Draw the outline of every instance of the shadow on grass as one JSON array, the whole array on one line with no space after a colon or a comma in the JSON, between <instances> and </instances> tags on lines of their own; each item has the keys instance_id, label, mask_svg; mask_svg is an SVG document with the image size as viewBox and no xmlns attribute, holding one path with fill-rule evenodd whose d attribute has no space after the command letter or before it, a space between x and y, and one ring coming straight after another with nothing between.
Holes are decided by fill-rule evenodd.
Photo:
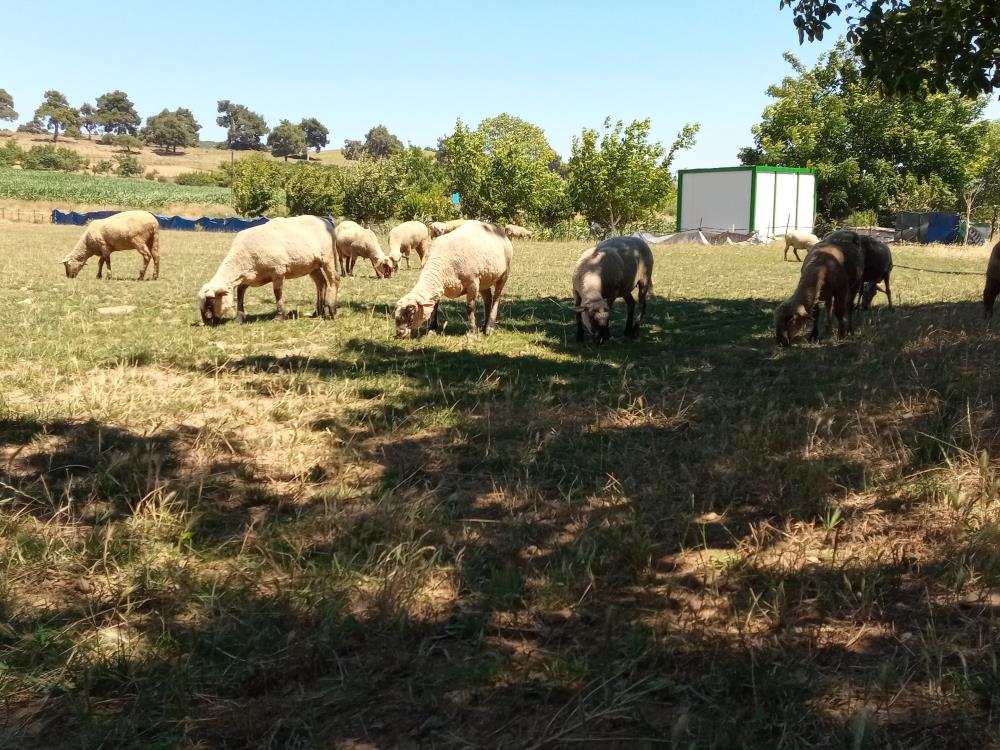
<instances>
[{"instance_id":1,"label":"shadow on grass","mask_svg":"<svg viewBox=\"0 0 1000 750\"><path fill-rule=\"evenodd\" d=\"M144 602L132 636L141 646L70 668L66 631L101 608L91 604L28 617L11 612L2 658L25 681L67 667L74 678L54 694L15 700L8 736L31 746L58 746L72 727L76 746L326 747L354 742L386 747L549 746L568 739L590 746L633 747L642 739L703 747L967 747L997 736L996 605L964 597L964 585L1000 583L990 526L964 536L951 527L928 528L904 482L911 473L940 468L955 452L997 448L990 341L976 339L975 305L929 306L871 318L852 341L778 352L770 342L764 301L657 301L645 338L604 347L564 343L569 322L558 305L512 301L502 325L536 333L555 357L364 340L349 340L338 358L253 356L203 368L213 376L338 379L353 383L359 402L313 419L310 428L329 435L329 462L368 466L376 477L357 487L361 501L335 503L321 491L295 506L259 478L243 446L232 445L216 469L186 465L196 436L177 431L138 436L89 423L75 436L69 425L12 421L0 427L0 446L6 453L4 481L29 495L45 476L53 495L104 499L126 517L152 488L173 489L195 513L190 555L232 572L211 576L192 566L150 567L134 597ZM842 551L867 535L870 509L897 531L865 553ZM821 535L824 522L831 527L813 562L796 557L796 531ZM60 503L38 502L43 518ZM254 506L281 510L255 517Z\"/></svg>"}]
</instances>

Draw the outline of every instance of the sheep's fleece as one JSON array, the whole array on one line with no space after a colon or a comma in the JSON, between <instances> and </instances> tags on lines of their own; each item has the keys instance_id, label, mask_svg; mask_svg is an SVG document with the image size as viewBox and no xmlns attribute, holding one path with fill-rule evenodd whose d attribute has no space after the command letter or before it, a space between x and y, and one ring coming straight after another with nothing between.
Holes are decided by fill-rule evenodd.
<instances>
[{"instance_id":1,"label":"sheep's fleece","mask_svg":"<svg viewBox=\"0 0 1000 750\"><path fill-rule=\"evenodd\" d=\"M111 268L110 253L117 251L134 249L142 255L144 263L138 279L143 279L151 259L154 264L153 280L158 278L160 265L159 244L159 225L155 217L150 212L134 210L122 212L103 219L91 221L74 248L62 261L68 277L75 278L90 256L100 256L97 276L101 279L103 267L107 265L110 276Z\"/></svg>"}]
</instances>

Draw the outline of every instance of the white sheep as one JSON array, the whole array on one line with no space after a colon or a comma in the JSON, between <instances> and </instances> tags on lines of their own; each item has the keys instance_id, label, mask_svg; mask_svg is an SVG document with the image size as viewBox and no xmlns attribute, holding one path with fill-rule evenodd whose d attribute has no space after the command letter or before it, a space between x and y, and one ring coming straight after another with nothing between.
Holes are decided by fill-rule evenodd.
<instances>
[{"instance_id":1,"label":"white sheep","mask_svg":"<svg viewBox=\"0 0 1000 750\"><path fill-rule=\"evenodd\" d=\"M799 230L790 230L784 234L785 245L784 252L784 260L787 260L788 249L792 249L796 260L800 261L798 250L802 249L807 251L814 245L819 242L819 238L814 234Z\"/></svg>"},{"instance_id":2,"label":"white sheep","mask_svg":"<svg viewBox=\"0 0 1000 750\"><path fill-rule=\"evenodd\" d=\"M237 292L237 322L245 322L244 298L246 289L272 283L279 320L286 317L282 297L284 280L310 275L316 286L317 296L315 315L332 319L336 314L340 279L337 273L334 252L334 227L331 221L313 215L274 219L264 224L241 231L236 235L229 250L212 279L203 286L198 296L202 320L207 326L220 323L234 286Z\"/></svg>"},{"instance_id":3,"label":"white sheep","mask_svg":"<svg viewBox=\"0 0 1000 750\"><path fill-rule=\"evenodd\" d=\"M387 278L392 275L394 268L393 262L382 250L375 233L350 220L346 220L337 224L335 231L336 243L336 254L339 260L341 275L353 275L353 271L357 258L361 257L370 260L378 278Z\"/></svg>"},{"instance_id":4,"label":"white sheep","mask_svg":"<svg viewBox=\"0 0 1000 750\"><path fill-rule=\"evenodd\" d=\"M410 258L411 252L416 252L422 264L428 253L431 242L430 234L427 227L421 221L407 221L393 228L389 234L389 257L398 267L400 259L405 258L407 268L410 268Z\"/></svg>"},{"instance_id":5,"label":"white sheep","mask_svg":"<svg viewBox=\"0 0 1000 750\"><path fill-rule=\"evenodd\" d=\"M532 235L531 231L523 227L512 224L508 224L504 228L509 239L530 239Z\"/></svg>"},{"instance_id":6,"label":"white sheep","mask_svg":"<svg viewBox=\"0 0 1000 750\"><path fill-rule=\"evenodd\" d=\"M91 256L99 256L97 278L101 278L105 264L111 279L111 252L134 249L142 255L144 263L138 277L142 281L151 260L154 264L153 280L158 279L160 267L159 240L159 225L155 217L150 212L134 210L122 212L103 219L95 220L89 223L84 233L73 249L62 261L67 277L74 279Z\"/></svg>"},{"instance_id":7,"label":"white sheep","mask_svg":"<svg viewBox=\"0 0 1000 750\"><path fill-rule=\"evenodd\" d=\"M619 297L624 298L627 308L627 318L624 332L626 336L637 336L645 313L646 299L652 287L653 256L647 243L638 237L626 236L606 239L580 256L575 267L572 280L577 328L577 340L583 341L585 327L599 344L609 338L610 315L613 303ZM638 312L631 292L638 288Z\"/></svg>"},{"instance_id":8,"label":"white sheep","mask_svg":"<svg viewBox=\"0 0 1000 750\"><path fill-rule=\"evenodd\" d=\"M476 298L480 293L483 297L485 319L482 332L489 335L495 326L502 291L509 277L513 246L502 230L496 226L478 221L470 221L454 231L434 241L432 253L423 266L415 286L398 301L395 310L396 336L405 338L416 332L425 320L430 320L430 331L438 330L438 306L441 298L456 298L464 294L467 299L468 335L477 335L475 316Z\"/></svg>"},{"instance_id":9,"label":"white sheep","mask_svg":"<svg viewBox=\"0 0 1000 750\"><path fill-rule=\"evenodd\" d=\"M445 222L435 222L431 223L430 228L431 236L435 238L453 231L467 222L472 220L464 219L458 219Z\"/></svg>"}]
</instances>

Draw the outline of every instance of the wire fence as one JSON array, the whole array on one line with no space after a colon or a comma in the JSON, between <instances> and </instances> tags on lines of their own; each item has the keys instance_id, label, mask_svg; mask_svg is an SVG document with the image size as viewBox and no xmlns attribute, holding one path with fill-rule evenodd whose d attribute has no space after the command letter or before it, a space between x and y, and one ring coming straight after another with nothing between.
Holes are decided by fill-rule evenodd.
<instances>
[{"instance_id":1,"label":"wire fence","mask_svg":"<svg viewBox=\"0 0 1000 750\"><path fill-rule=\"evenodd\" d=\"M0 207L0 222L16 222L40 224L46 224L51 223L51 216L49 211L45 211L33 209L15 208L10 208Z\"/></svg>"}]
</instances>

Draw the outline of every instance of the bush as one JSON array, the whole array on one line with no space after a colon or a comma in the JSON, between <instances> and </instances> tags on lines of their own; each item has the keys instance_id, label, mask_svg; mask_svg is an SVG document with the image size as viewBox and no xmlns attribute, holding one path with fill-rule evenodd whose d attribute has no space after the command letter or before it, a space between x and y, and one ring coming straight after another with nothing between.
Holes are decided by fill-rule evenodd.
<instances>
[{"instance_id":1,"label":"bush","mask_svg":"<svg viewBox=\"0 0 1000 750\"><path fill-rule=\"evenodd\" d=\"M457 217L457 212L449 197L440 192L412 190L403 197L399 211L399 218L409 220L417 220L425 222L440 221L447 221Z\"/></svg>"},{"instance_id":2,"label":"bush","mask_svg":"<svg viewBox=\"0 0 1000 750\"><path fill-rule=\"evenodd\" d=\"M119 154L112 157L116 164L115 173L122 177L129 177L142 175L144 170L140 162L136 157L125 154Z\"/></svg>"},{"instance_id":3,"label":"bush","mask_svg":"<svg viewBox=\"0 0 1000 750\"><path fill-rule=\"evenodd\" d=\"M344 197L343 204L344 214L361 223L370 224L398 216L404 195L402 168L397 158L388 158L375 160L364 158L351 168L344 171Z\"/></svg>"},{"instance_id":4,"label":"bush","mask_svg":"<svg viewBox=\"0 0 1000 750\"><path fill-rule=\"evenodd\" d=\"M341 214L343 202L343 186L338 168L333 167L303 166L294 170L285 182L285 200L289 215L314 215L319 216Z\"/></svg>"},{"instance_id":5,"label":"bush","mask_svg":"<svg viewBox=\"0 0 1000 750\"><path fill-rule=\"evenodd\" d=\"M238 214L249 217L271 214L284 210L281 188L282 169L278 164L258 155L239 160L235 165L232 187L234 206Z\"/></svg>"},{"instance_id":6,"label":"bush","mask_svg":"<svg viewBox=\"0 0 1000 750\"><path fill-rule=\"evenodd\" d=\"M92 170L95 174L108 174L112 172L114 165L110 160L99 160L93 165Z\"/></svg>"},{"instance_id":7,"label":"bush","mask_svg":"<svg viewBox=\"0 0 1000 750\"><path fill-rule=\"evenodd\" d=\"M17 141L13 139L9 139L0 150L0 166L10 166L23 162L25 156L25 152L19 145Z\"/></svg>"},{"instance_id":8,"label":"bush","mask_svg":"<svg viewBox=\"0 0 1000 750\"><path fill-rule=\"evenodd\" d=\"M22 163L26 169L48 171L57 171L74 172L86 167L88 161L72 149L64 147L58 147L51 145L42 146L33 146L24 157Z\"/></svg>"},{"instance_id":9,"label":"bush","mask_svg":"<svg viewBox=\"0 0 1000 750\"><path fill-rule=\"evenodd\" d=\"M221 171L218 170L214 171L195 171L179 174L175 179L175 183L180 185L200 187L227 187L231 184L231 180L228 175Z\"/></svg>"}]
</instances>

